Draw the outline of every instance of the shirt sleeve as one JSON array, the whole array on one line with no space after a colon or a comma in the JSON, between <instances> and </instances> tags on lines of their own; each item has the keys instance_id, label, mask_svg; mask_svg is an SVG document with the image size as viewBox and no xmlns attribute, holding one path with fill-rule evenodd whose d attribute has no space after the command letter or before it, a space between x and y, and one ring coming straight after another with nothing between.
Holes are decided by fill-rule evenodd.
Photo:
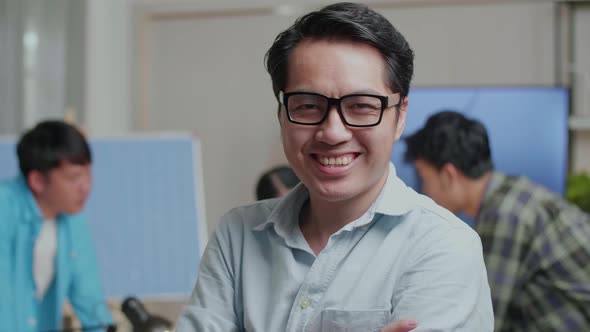
<instances>
[{"instance_id":1,"label":"shirt sleeve","mask_svg":"<svg viewBox=\"0 0 590 332\"><path fill-rule=\"evenodd\" d=\"M111 314L106 303L100 281L97 261L91 238L89 232L86 219L78 215L74 220L69 220L71 228L71 233L73 245L70 259L71 265L72 278L68 291L68 296L76 315L83 326L94 326L112 324L112 319Z\"/></svg>"},{"instance_id":2,"label":"shirt sleeve","mask_svg":"<svg viewBox=\"0 0 590 332\"><path fill-rule=\"evenodd\" d=\"M559 215L543 214L541 219L546 219L530 246L530 252L524 255L522 274L520 281L527 286L522 289L516 289L517 294L514 299L519 301L519 306L523 308L522 319L526 321L530 330L588 330L590 323L590 218L585 214L568 211Z\"/></svg>"},{"instance_id":3,"label":"shirt sleeve","mask_svg":"<svg viewBox=\"0 0 590 332\"><path fill-rule=\"evenodd\" d=\"M471 229L458 227L454 228L440 227L429 232L420 242L412 253L412 257L393 294L394 309L391 321L403 319L417 319L417 328L412 332L429 331L444 331L465 332L478 331L482 332L493 331L494 321L491 299L480 239Z\"/></svg>"},{"instance_id":4,"label":"shirt sleeve","mask_svg":"<svg viewBox=\"0 0 590 332\"><path fill-rule=\"evenodd\" d=\"M204 332L227 331L240 331L235 298L235 277L231 262L230 253L229 229L227 224L222 221L209 241L205 250L200 264L197 282L190 299L189 303L185 308L176 325L176 331L180 332L195 331Z\"/></svg>"},{"instance_id":5,"label":"shirt sleeve","mask_svg":"<svg viewBox=\"0 0 590 332\"><path fill-rule=\"evenodd\" d=\"M11 331L16 329L14 324L16 319L14 310L17 299L13 285L14 272L12 263L14 260L14 253L12 247L14 244L15 225L14 224L14 214L13 207L15 203L10 198L10 193L0 186L0 319L1 325Z\"/></svg>"}]
</instances>

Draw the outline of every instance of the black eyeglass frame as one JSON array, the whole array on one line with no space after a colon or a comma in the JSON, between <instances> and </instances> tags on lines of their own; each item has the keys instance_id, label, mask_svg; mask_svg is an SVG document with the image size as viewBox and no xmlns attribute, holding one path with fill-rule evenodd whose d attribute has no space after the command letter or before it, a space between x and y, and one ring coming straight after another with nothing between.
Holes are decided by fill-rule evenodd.
<instances>
[{"instance_id":1,"label":"black eyeglass frame","mask_svg":"<svg viewBox=\"0 0 590 332\"><path fill-rule=\"evenodd\" d=\"M324 122L328 115L331 107L335 105L338 113L345 124L350 127L373 127L378 125L381 123L383 114L385 110L391 107L397 107L401 104L402 100L399 93L397 93L387 96L372 94L366 94L362 93L345 95L339 98L331 98L321 94L312 92L287 92L279 91L279 99L284 107L288 120L292 123L302 125L319 125ZM381 102L381 111L378 119L374 124L364 125L358 125L349 123L343 113L341 107L341 101L349 97L373 97L378 98ZM288 110L288 99L295 95L311 95L321 97L327 100L327 109L323 116L319 121L311 123L295 121L292 117ZM390 98L398 95L399 99L397 103L393 105L389 105Z\"/></svg>"}]
</instances>

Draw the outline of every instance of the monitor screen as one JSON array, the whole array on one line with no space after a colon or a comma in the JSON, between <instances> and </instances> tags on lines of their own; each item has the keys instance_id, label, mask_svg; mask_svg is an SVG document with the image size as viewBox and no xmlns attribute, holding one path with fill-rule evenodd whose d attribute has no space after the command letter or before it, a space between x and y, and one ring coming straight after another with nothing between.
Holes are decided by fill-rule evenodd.
<instances>
[{"instance_id":1,"label":"monitor screen","mask_svg":"<svg viewBox=\"0 0 590 332\"><path fill-rule=\"evenodd\" d=\"M481 121L488 131L495 170L514 175L523 175L555 192L563 194L565 190L565 180L567 171L569 94L566 88L540 87L506 87L488 88L413 88L410 92L406 126L401 140L394 145L392 156L399 177L416 190L420 192L420 181L412 164L404 163L403 156L407 148L403 138L422 128L430 115L442 110L454 110Z\"/></svg>"}]
</instances>

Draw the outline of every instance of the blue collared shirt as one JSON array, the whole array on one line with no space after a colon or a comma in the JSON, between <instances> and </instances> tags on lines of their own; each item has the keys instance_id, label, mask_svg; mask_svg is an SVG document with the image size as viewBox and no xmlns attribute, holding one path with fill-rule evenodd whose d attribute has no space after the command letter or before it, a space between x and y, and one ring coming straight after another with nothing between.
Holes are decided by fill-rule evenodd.
<instances>
[{"instance_id":1,"label":"blue collared shirt","mask_svg":"<svg viewBox=\"0 0 590 332\"><path fill-rule=\"evenodd\" d=\"M474 231L451 213L406 186L395 174L395 168L391 164L388 179L378 198L364 215L347 225L331 236L325 248L316 256L307 243L299 227L299 213L310 195L303 185L296 186L284 199L267 200L232 210L225 215L208 244L202 259L198 279L190 301L177 323L177 331L378 331L388 323L405 318L417 319L419 325L414 331L472 331L484 332L493 330L493 312L480 239Z\"/></svg>"},{"instance_id":2,"label":"blue collared shirt","mask_svg":"<svg viewBox=\"0 0 590 332\"><path fill-rule=\"evenodd\" d=\"M93 326L111 323L112 319L100 285L96 259L86 220L82 215L59 215L56 219L57 227L57 251L55 261L55 277L41 302L37 299L33 275L33 248L43 220L40 210L23 177L0 182L0 332L18 332L55 330L61 328L63 308L66 297L70 301L83 326Z\"/></svg>"}]
</instances>

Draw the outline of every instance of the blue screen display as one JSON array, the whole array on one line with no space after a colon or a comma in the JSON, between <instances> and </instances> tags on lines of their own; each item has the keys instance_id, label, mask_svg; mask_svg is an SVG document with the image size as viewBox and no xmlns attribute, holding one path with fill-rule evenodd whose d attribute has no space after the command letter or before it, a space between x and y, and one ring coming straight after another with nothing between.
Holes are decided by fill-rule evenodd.
<instances>
[{"instance_id":1,"label":"blue screen display","mask_svg":"<svg viewBox=\"0 0 590 332\"><path fill-rule=\"evenodd\" d=\"M524 175L555 192L563 194L565 190L565 180L567 171L569 94L566 88L538 87L508 88L415 88L410 91L408 113L403 137L411 134L423 126L430 115L442 110L455 110L480 121L487 127L495 167L498 171L515 175ZM404 163L403 158L406 148L403 138L394 145L392 158L400 178L410 186L419 191L420 181L412 164Z\"/></svg>"}]
</instances>

